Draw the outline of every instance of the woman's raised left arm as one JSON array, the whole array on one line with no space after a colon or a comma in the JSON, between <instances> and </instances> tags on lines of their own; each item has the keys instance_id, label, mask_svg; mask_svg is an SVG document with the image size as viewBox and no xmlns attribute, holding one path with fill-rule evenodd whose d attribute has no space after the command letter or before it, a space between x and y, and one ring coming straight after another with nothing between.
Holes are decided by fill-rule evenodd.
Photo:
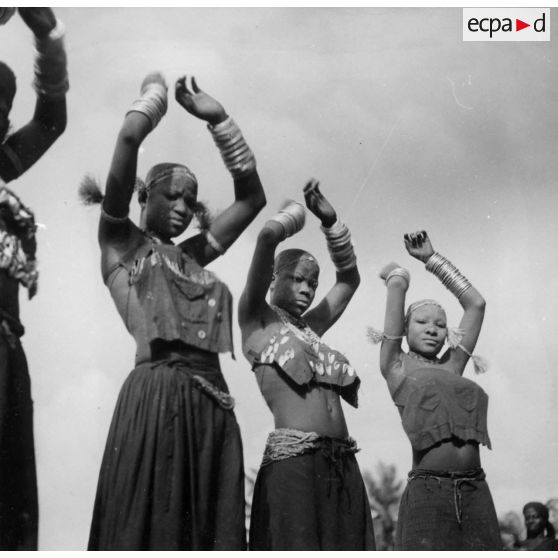
<instances>
[{"instance_id":1,"label":"woman's raised left arm","mask_svg":"<svg viewBox=\"0 0 558 558\"><path fill-rule=\"evenodd\" d=\"M339 220L333 207L321 192L318 180L312 179L304 186L304 194L307 207L321 222L321 228L326 237L329 252L336 269L336 282L319 304L305 315L305 319L311 328L321 337L338 319L344 311L360 283L360 277L357 266L356 258L351 241L350 233L346 225Z\"/></svg>"},{"instance_id":2,"label":"woman's raised left arm","mask_svg":"<svg viewBox=\"0 0 558 558\"><path fill-rule=\"evenodd\" d=\"M191 114L207 122L209 129L226 165L234 180L235 201L214 219L205 235L207 241L199 243L199 238L185 241L183 245L195 250L198 261L203 265L208 263L226 251L247 227L266 204L265 194L256 169L256 161L239 128L232 118L228 116L221 104L199 88L193 76L191 80L191 91L187 86L185 76L177 80L175 92L176 100Z\"/></svg>"},{"instance_id":3,"label":"woman's raised left arm","mask_svg":"<svg viewBox=\"0 0 558 558\"><path fill-rule=\"evenodd\" d=\"M450 359L457 374L463 374L464 369L475 348L481 330L485 312L486 303L482 296L450 261L434 250L426 231L420 231L415 233L406 234L404 238L406 248L412 256L424 262L427 270L434 274L442 283L458 300L464 311L459 327L459 339L456 346L451 348Z\"/></svg>"}]
</instances>

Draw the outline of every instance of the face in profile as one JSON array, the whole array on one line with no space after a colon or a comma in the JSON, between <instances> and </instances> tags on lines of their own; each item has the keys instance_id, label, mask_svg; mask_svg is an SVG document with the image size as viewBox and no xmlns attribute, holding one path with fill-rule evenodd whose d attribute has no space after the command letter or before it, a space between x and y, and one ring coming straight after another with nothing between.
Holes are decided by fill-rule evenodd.
<instances>
[{"instance_id":1,"label":"face in profile","mask_svg":"<svg viewBox=\"0 0 558 558\"><path fill-rule=\"evenodd\" d=\"M316 290L318 285L319 267L315 259L308 254L305 254L289 264L280 266L273 280L271 287L271 303L285 310L294 316L299 317L309 308L314 298Z\"/></svg>"},{"instance_id":2,"label":"face in profile","mask_svg":"<svg viewBox=\"0 0 558 558\"><path fill-rule=\"evenodd\" d=\"M194 217L197 205L197 186L192 180L185 176L169 176L153 184L149 192L145 206L145 222L148 229L167 239L176 237L184 232Z\"/></svg>"},{"instance_id":3,"label":"face in profile","mask_svg":"<svg viewBox=\"0 0 558 558\"><path fill-rule=\"evenodd\" d=\"M444 310L438 306L433 304L425 304L412 311L408 319L407 326L407 341L411 350L428 358L434 358L441 350L445 342L448 332L446 315Z\"/></svg>"},{"instance_id":4,"label":"face in profile","mask_svg":"<svg viewBox=\"0 0 558 558\"><path fill-rule=\"evenodd\" d=\"M528 537L535 537L543 532L545 527L546 521L542 514L536 509L531 507L529 507L524 510L524 519L525 525L527 532Z\"/></svg>"}]
</instances>

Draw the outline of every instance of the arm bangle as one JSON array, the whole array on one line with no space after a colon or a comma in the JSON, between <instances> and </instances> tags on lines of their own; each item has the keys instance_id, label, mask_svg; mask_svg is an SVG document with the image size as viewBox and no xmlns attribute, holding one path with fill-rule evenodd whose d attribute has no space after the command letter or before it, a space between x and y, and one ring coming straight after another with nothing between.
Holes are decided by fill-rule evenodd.
<instances>
[{"instance_id":1,"label":"arm bangle","mask_svg":"<svg viewBox=\"0 0 558 558\"><path fill-rule=\"evenodd\" d=\"M461 274L459 270L444 257L435 251L426 263L426 269L435 275L450 292L459 298L472 286L466 277Z\"/></svg>"},{"instance_id":2,"label":"arm bangle","mask_svg":"<svg viewBox=\"0 0 558 558\"><path fill-rule=\"evenodd\" d=\"M337 272L341 272L350 270L356 267L357 261L351 241L351 236L348 227L338 219L331 227L320 226L325 235L331 259L335 266Z\"/></svg>"},{"instance_id":3,"label":"arm bangle","mask_svg":"<svg viewBox=\"0 0 558 558\"><path fill-rule=\"evenodd\" d=\"M217 241L215 237L208 231L205 231L205 236L208 243L215 251L221 255L223 255L226 251L219 241Z\"/></svg>"},{"instance_id":4,"label":"arm bangle","mask_svg":"<svg viewBox=\"0 0 558 558\"><path fill-rule=\"evenodd\" d=\"M230 116L226 120L214 126L208 124L208 128L221 154L223 160L227 168L234 178L239 177L249 174L254 171L256 167L256 162L255 157L245 140L239 127Z\"/></svg>"},{"instance_id":5,"label":"arm bangle","mask_svg":"<svg viewBox=\"0 0 558 558\"><path fill-rule=\"evenodd\" d=\"M103 205L101 205L101 217L107 221L108 222L116 224L120 224L125 222L128 221L128 215L127 215L123 217L115 217L111 215L105 211Z\"/></svg>"}]
</instances>

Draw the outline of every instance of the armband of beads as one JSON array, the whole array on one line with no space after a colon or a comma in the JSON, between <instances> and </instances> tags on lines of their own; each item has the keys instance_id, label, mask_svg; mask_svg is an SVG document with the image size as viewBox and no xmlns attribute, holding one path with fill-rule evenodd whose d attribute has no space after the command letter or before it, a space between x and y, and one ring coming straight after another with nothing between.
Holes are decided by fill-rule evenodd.
<instances>
[{"instance_id":1,"label":"armband of beads","mask_svg":"<svg viewBox=\"0 0 558 558\"><path fill-rule=\"evenodd\" d=\"M56 25L45 38L35 38L36 53L33 86L37 94L53 97L65 95L69 88L69 82L67 70L67 59L63 39L65 31L64 25L60 20L56 19Z\"/></svg>"},{"instance_id":2,"label":"armband of beads","mask_svg":"<svg viewBox=\"0 0 558 558\"><path fill-rule=\"evenodd\" d=\"M226 120L214 126L208 124L208 128L221 154L223 160L227 168L233 177L240 177L253 172L256 168L256 163L255 156L246 142L239 127L230 116Z\"/></svg>"},{"instance_id":3,"label":"armband of beads","mask_svg":"<svg viewBox=\"0 0 558 558\"><path fill-rule=\"evenodd\" d=\"M152 125L152 130L156 127L167 111L167 86L159 82L149 82L142 87L141 92L141 96L134 101L126 114L133 112L139 112L148 117Z\"/></svg>"},{"instance_id":4,"label":"armband of beads","mask_svg":"<svg viewBox=\"0 0 558 558\"><path fill-rule=\"evenodd\" d=\"M331 227L320 226L326 237L328 249L331 259L335 266L338 272L347 271L356 267L357 263L356 257L351 240L351 236L348 227L338 219Z\"/></svg>"},{"instance_id":5,"label":"armband of beads","mask_svg":"<svg viewBox=\"0 0 558 558\"><path fill-rule=\"evenodd\" d=\"M461 274L459 270L444 257L435 251L426 263L426 270L434 274L450 292L458 298L472 286L468 279Z\"/></svg>"}]
</instances>

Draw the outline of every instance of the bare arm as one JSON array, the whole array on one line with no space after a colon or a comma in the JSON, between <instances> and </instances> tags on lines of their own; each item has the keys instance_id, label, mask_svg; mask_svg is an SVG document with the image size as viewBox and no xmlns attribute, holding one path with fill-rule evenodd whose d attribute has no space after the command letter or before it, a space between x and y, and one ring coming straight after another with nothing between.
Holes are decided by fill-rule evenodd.
<instances>
[{"instance_id":1,"label":"bare arm","mask_svg":"<svg viewBox=\"0 0 558 558\"><path fill-rule=\"evenodd\" d=\"M396 374L399 368L393 367L399 360L402 351L401 346L401 341L405 331L405 320L404 311L406 292L409 286L409 280L404 277L406 270L394 263L390 263L381 270L380 276L386 283L387 295L383 337L380 354L380 369L383 376L387 379L390 374Z\"/></svg>"},{"instance_id":2,"label":"bare arm","mask_svg":"<svg viewBox=\"0 0 558 558\"><path fill-rule=\"evenodd\" d=\"M291 201L276 214L272 219L268 220L258 236L256 247L249 271L246 285L239 302L239 323L245 335L250 324L263 323L263 315L269 307L265 299L268 290L272 281L275 255L275 250L281 241L301 230L305 221L305 211L301 204Z\"/></svg>"},{"instance_id":3,"label":"bare arm","mask_svg":"<svg viewBox=\"0 0 558 558\"><path fill-rule=\"evenodd\" d=\"M460 346L449 349L449 359L456 373L462 374L467 363L476 345L483 323L485 308L485 300L480 294L459 272L451 263L434 251L426 231L421 231L416 233L405 235L405 244L408 251L412 256L427 264L427 268L440 278L445 280L448 289L458 297L459 302L464 309L464 313L459 327L464 333Z\"/></svg>"},{"instance_id":4,"label":"bare arm","mask_svg":"<svg viewBox=\"0 0 558 558\"><path fill-rule=\"evenodd\" d=\"M360 283L360 277L355 259L354 264L345 269L337 269L335 284L317 306L305 315L305 319L311 328L321 337L341 316L354 294ZM308 208L321 222L323 229L330 229L337 222L337 215L335 210L319 189L319 182L312 178L304 187L305 202ZM350 237L348 243L350 244Z\"/></svg>"},{"instance_id":5,"label":"bare arm","mask_svg":"<svg viewBox=\"0 0 558 558\"><path fill-rule=\"evenodd\" d=\"M260 320L265 310L268 306L265 299L273 276L274 261L276 248L285 237L285 232L280 223L271 220L266 222L258 236L254 253L248 273L246 284L239 301L238 316L240 327L243 328L249 324Z\"/></svg>"},{"instance_id":6,"label":"bare arm","mask_svg":"<svg viewBox=\"0 0 558 558\"><path fill-rule=\"evenodd\" d=\"M127 113L118 136L106 185L105 197L103 201L102 214L99 226L99 242L103 251L103 271L112 265L114 259L118 257L131 248L130 244L135 239L139 242L141 234L137 228L127 217L136 177L138 151L142 142L151 131L155 123L145 113L134 110ZM142 84L142 92L146 92L151 87L156 87L160 96L166 100L166 96L163 92L165 87L164 80L160 74L154 73L147 76Z\"/></svg>"},{"instance_id":7,"label":"bare arm","mask_svg":"<svg viewBox=\"0 0 558 558\"><path fill-rule=\"evenodd\" d=\"M211 224L209 232L221 247L219 252L207 242L200 243L198 238L194 241L186 240L182 245L184 249L188 248L190 252L194 251L196 258L201 265L205 265L214 259L231 246L266 204L266 200L262 185L255 166L255 158L243 138L239 128L228 116L221 104L199 88L193 76L191 80L192 86L191 91L187 86L185 76L177 81L175 91L176 100L189 113L207 122L234 180L234 202L217 217Z\"/></svg>"},{"instance_id":8,"label":"bare arm","mask_svg":"<svg viewBox=\"0 0 558 558\"><path fill-rule=\"evenodd\" d=\"M62 37L51 38L51 34L57 25L56 17L50 8L18 8L22 18L34 34L38 52L36 66L35 88L37 92L37 98L32 119L8 138L0 152L0 176L7 182L13 180L22 174L38 161L64 131L67 123L66 96L68 85L66 69L66 57Z\"/></svg>"}]
</instances>

